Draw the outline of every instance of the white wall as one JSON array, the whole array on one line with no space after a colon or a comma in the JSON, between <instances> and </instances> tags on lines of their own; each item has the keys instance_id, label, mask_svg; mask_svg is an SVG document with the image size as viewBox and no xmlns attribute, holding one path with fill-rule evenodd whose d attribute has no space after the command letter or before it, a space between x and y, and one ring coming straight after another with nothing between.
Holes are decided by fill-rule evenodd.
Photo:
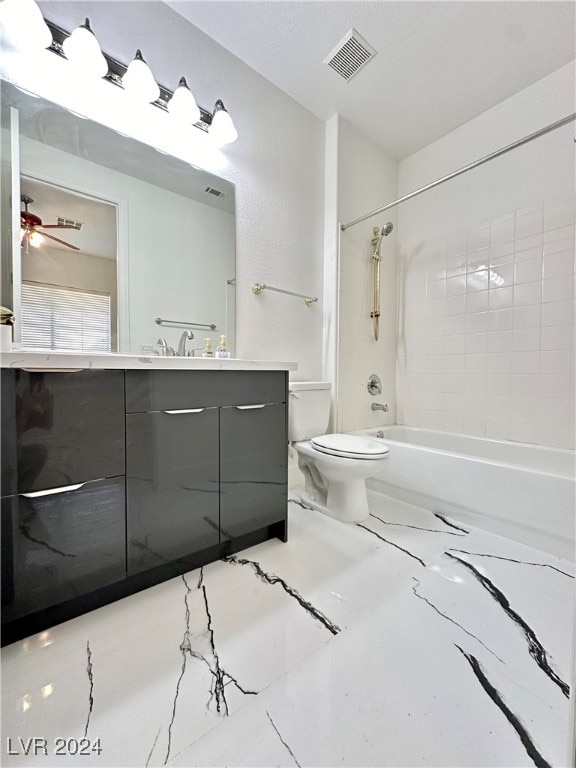
<instances>
[{"instance_id":1,"label":"white wall","mask_svg":"<svg viewBox=\"0 0 576 768\"><path fill-rule=\"evenodd\" d=\"M399 423L562 447L574 447L574 124L558 130L412 200L399 208L400 298L397 390ZM562 68L400 163L399 192L400 196L543 127L575 111L574 65Z\"/></svg>"},{"instance_id":2,"label":"white wall","mask_svg":"<svg viewBox=\"0 0 576 768\"><path fill-rule=\"evenodd\" d=\"M155 317L188 320L200 323L216 323L219 331L211 334L200 330L195 331L194 346L202 345L204 336L211 335L217 343L218 333L227 333L225 297L229 290L225 281L231 277L231 262L234 251L234 217L230 214L29 139L21 138L21 173L62 186L67 189L85 192L118 205L119 250L118 259L121 278L119 304L121 351L140 352L143 345L153 345L159 336L165 337L170 345L176 346L182 329L159 328L154 321Z\"/></svg>"},{"instance_id":3,"label":"white wall","mask_svg":"<svg viewBox=\"0 0 576 768\"><path fill-rule=\"evenodd\" d=\"M224 149L230 165L219 174L236 184L237 218L237 352L246 358L295 360L299 363L298 379L320 378L322 367L322 301L308 309L301 300L269 292L256 297L250 290L254 281L322 297L323 273L323 198L324 124L260 75L163 4L154 2L40 2L46 17L69 30L87 15L105 51L126 62L137 48L141 48L159 82L173 88L184 73L200 105L211 108L216 99L221 97L233 116L240 136L236 143Z\"/></svg>"},{"instance_id":4,"label":"white wall","mask_svg":"<svg viewBox=\"0 0 576 768\"><path fill-rule=\"evenodd\" d=\"M336 425L339 431L344 431L395 423L396 289L396 211L390 211L350 228L340 235L338 304L339 309L338 376L338 416ZM395 199L397 187L397 162L341 117L338 128L338 216L340 223L346 223ZM374 341L371 314L373 300L373 274L372 247L373 227L381 228L388 220L395 224L392 234L383 239L381 249L381 311L379 341ZM372 397L366 389L370 374L379 374L383 389L381 396ZM371 411L372 402L389 404L389 413Z\"/></svg>"}]
</instances>

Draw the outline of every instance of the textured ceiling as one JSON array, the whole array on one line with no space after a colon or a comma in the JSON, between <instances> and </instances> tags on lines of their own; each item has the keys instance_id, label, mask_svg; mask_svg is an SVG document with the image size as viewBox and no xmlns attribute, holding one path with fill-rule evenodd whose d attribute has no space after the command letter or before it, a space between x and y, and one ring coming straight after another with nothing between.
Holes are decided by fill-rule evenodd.
<instances>
[{"instance_id":1,"label":"textured ceiling","mask_svg":"<svg viewBox=\"0 0 576 768\"><path fill-rule=\"evenodd\" d=\"M337 112L396 157L402 159L574 59L575 49L575 3L569 2L515 0L498 2L423 1L251 0L169 0L168 5L324 121ZM322 62L352 26L379 52L376 57L348 83Z\"/></svg>"}]
</instances>

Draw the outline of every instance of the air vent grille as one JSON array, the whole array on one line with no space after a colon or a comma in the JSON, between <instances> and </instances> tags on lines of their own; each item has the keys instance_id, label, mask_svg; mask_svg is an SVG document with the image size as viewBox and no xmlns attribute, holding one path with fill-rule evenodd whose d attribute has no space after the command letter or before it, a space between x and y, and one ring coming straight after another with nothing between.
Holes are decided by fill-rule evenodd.
<instances>
[{"instance_id":1,"label":"air vent grille","mask_svg":"<svg viewBox=\"0 0 576 768\"><path fill-rule=\"evenodd\" d=\"M58 216L57 219L57 224L60 226L65 226L72 227L77 230L81 231L85 223Z\"/></svg>"},{"instance_id":2,"label":"air vent grille","mask_svg":"<svg viewBox=\"0 0 576 768\"><path fill-rule=\"evenodd\" d=\"M224 198L225 194L219 190L215 188L209 186L205 188L205 192L211 195L215 196L219 198Z\"/></svg>"},{"instance_id":3,"label":"air vent grille","mask_svg":"<svg viewBox=\"0 0 576 768\"><path fill-rule=\"evenodd\" d=\"M375 49L354 29L352 28L347 34L323 61L348 82L377 54Z\"/></svg>"}]
</instances>

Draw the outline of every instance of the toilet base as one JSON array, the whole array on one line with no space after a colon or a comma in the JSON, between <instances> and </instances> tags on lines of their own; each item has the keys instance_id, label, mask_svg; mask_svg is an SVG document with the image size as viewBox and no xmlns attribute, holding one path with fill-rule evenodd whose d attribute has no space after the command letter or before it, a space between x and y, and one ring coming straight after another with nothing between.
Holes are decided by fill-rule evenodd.
<instances>
[{"instance_id":1,"label":"toilet base","mask_svg":"<svg viewBox=\"0 0 576 768\"><path fill-rule=\"evenodd\" d=\"M358 523L366 521L369 516L367 494L364 479L342 483L331 481L328 485L328 491L327 498L319 498L306 491L299 493L302 503L315 509L332 518L348 523Z\"/></svg>"}]
</instances>

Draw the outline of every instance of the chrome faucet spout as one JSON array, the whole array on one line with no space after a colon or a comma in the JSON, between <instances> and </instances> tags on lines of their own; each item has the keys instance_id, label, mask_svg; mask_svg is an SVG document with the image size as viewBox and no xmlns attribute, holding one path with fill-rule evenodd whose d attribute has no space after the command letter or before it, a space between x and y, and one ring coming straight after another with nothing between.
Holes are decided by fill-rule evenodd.
<instances>
[{"instance_id":1,"label":"chrome faucet spout","mask_svg":"<svg viewBox=\"0 0 576 768\"><path fill-rule=\"evenodd\" d=\"M178 348L178 353L177 351L178 356L186 356L186 341L194 339L194 335L191 330L187 330L182 333L179 343Z\"/></svg>"},{"instance_id":2,"label":"chrome faucet spout","mask_svg":"<svg viewBox=\"0 0 576 768\"><path fill-rule=\"evenodd\" d=\"M389 408L388 404L372 403L371 409L374 411L379 411L388 412Z\"/></svg>"}]
</instances>

